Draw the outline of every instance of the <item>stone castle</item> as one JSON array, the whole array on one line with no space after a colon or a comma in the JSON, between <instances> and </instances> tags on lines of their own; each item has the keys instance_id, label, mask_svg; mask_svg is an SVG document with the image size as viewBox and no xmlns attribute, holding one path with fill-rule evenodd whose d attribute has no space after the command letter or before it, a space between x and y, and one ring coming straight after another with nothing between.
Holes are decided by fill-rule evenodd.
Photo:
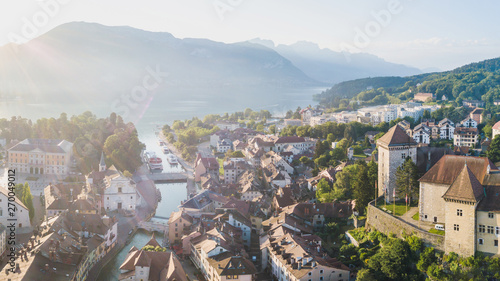
<instances>
[{"instance_id":1,"label":"stone castle","mask_svg":"<svg viewBox=\"0 0 500 281\"><path fill-rule=\"evenodd\" d=\"M500 170L487 157L471 157L452 155L440 155L440 159L428 169L420 179L419 206L420 220L437 224L442 224L445 228L444 243L445 253L454 252L463 256L472 256L477 251L490 255L500 254L498 239L500 235ZM395 125L382 137L376 142L379 149L378 173L379 177L378 183L379 196L385 196L386 201L391 201L395 184L395 176L396 170L405 160L409 156L415 162L420 161L417 157L420 148L406 133L399 125Z\"/></svg>"}]
</instances>

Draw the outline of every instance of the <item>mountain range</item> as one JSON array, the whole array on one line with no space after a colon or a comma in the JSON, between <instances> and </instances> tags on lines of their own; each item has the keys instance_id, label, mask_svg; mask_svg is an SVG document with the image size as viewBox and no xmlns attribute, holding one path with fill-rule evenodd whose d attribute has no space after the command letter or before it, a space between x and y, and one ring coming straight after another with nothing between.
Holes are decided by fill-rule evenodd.
<instances>
[{"instance_id":1,"label":"mountain range","mask_svg":"<svg viewBox=\"0 0 500 281\"><path fill-rule=\"evenodd\" d=\"M278 89L313 87L326 87L343 80L376 75L406 75L410 73L419 73L418 69L390 63L372 55L364 54L350 54L351 61L347 62L343 54L326 49L319 49L315 44L300 42L291 46L268 44L259 39L229 44L203 39L180 39L167 32L151 32L128 27L111 27L93 23L74 22L61 25L27 43L19 45L10 44L0 47L0 98L6 99L13 98L29 99L34 102L56 101L60 103L96 100L109 103L141 86L152 70L162 73L161 83L155 84L154 91L170 98L179 98L172 89L189 90L193 96L201 97L208 93L216 98L229 98L238 103L238 94L259 97L267 97Z\"/></svg>"},{"instance_id":2,"label":"mountain range","mask_svg":"<svg viewBox=\"0 0 500 281\"><path fill-rule=\"evenodd\" d=\"M307 75L312 78L318 81L325 82L331 85L344 81L362 78L380 76L408 76L422 73L422 71L416 68L388 62L374 55L366 53L358 53L338 52L325 48L320 48L317 44L305 41L301 41L291 45L275 45L274 41L258 39L252 39L250 42L262 45L274 50L281 55L289 60Z\"/></svg>"}]
</instances>

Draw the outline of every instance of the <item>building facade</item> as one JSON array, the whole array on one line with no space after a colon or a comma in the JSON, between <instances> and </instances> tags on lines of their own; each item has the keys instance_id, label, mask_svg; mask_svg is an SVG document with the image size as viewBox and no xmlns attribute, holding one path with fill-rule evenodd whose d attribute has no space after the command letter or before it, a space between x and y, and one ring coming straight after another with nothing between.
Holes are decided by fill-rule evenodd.
<instances>
[{"instance_id":1,"label":"building facade","mask_svg":"<svg viewBox=\"0 0 500 281\"><path fill-rule=\"evenodd\" d=\"M378 196L384 196L385 200L388 202L392 201L395 187L396 177L396 169L403 164L408 156L410 157L414 163L416 163L417 157L417 143L404 130L401 126L395 125L383 136L377 140L378 152L379 157L378 164Z\"/></svg>"},{"instance_id":2,"label":"building facade","mask_svg":"<svg viewBox=\"0 0 500 281\"><path fill-rule=\"evenodd\" d=\"M8 149L7 163L9 168L16 169L19 173L63 175L70 173L70 165L72 160L73 150L73 144L65 140L49 139L25 139Z\"/></svg>"},{"instance_id":3,"label":"building facade","mask_svg":"<svg viewBox=\"0 0 500 281\"><path fill-rule=\"evenodd\" d=\"M498 239L500 235L500 181L500 171L488 158L480 157L471 157L451 155L444 155L420 180L419 211L421 220L438 224L445 224L445 249L447 253L454 252L463 256L472 256L478 251L490 255L496 255L500 254Z\"/></svg>"}]
</instances>

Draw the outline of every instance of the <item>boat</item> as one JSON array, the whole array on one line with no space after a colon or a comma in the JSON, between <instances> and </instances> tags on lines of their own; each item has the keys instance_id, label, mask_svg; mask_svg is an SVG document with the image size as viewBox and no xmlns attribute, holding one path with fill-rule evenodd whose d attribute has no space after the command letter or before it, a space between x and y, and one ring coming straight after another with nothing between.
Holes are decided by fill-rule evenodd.
<instances>
[{"instance_id":1,"label":"boat","mask_svg":"<svg viewBox=\"0 0 500 281\"><path fill-rule=\"evenodd\" d=\"M167 161L171 164L178 164L178 161L175 155L171 154L168 154L167 157Z\"/></svg>"},{"instance_id":2,"label":"boat","mask_svg":"<svg viewBox=\"0 0 500 281\"><path fill-rule=\"evenodd\" d=\"M162 150L164 154L169 154L170 152L170 151L167 146L162 146Z\"/></svg>"},{"instance_id":3,"label":"boat","mask_svg":"<svg viewBox=\"0 0 500 281\"><path fill-rule=\"evenodd\" d=\"M148 165L150 170L163 170L162 159L156 156L154 152L146 152L144 156L145 160L145 161Z\"/></svg>"}]
</instances>

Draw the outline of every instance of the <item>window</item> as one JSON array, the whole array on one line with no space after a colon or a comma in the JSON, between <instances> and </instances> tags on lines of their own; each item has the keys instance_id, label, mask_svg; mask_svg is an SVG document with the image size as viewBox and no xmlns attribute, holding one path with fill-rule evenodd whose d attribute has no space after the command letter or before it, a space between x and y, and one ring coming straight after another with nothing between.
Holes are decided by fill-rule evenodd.
<instances>
[{"instance_id":1,"label":"window","mask_svg":"<svg viewBox=\"0 0 500 281\"><path fill-rule=\"evenodd\" d=\"M498 240L494 240L494 246L497 247L498 247Z\"/></svg>"},{"instance_id":2,"label":"window","mask_svg":"<svg viewBox=\"0 0 500 281\"><path fill-rule=\"evenodd\" d=\"M500 227L496 227L495 233L496 235L500 235Z\"/></svg>"},{"instance_id":3,"label":"window","mask_svg":"<svg viewBox=\"0 0 500 281\"><path fill-rule=\"evenodd\" d=\"M479 231L480 233L484 233L485 231L485 226L483 225L479 225Z\"/></svg>"},{"instance_id":4,"label":"window","mask_svg":"<svg viewBox=\"0 0 500 281\"><path fill-rule=\"evenodd\" d=\"M488 217L490 218L494 218L494 213L488 213Z\"/></svg>"},{"instance_id":5,"label":"window","mask_svg":"<svg viewBox=\"0 0 500 281\"><path fill-rule=\"evenodd\" d=\"M487 233L489 234L493 234L494 232L494 227L492 226L487 226Z\"/></svg>"},{"instance_id":6,"label":"window","mask_svg":"<svg viewBox=\"0 0 500 281\"><path fill-rule=\"evenodd\" d=\"M324 277L320 277L319 281L320 279L321 281L324 280Z\"/></svg>"},{"instance_id":7,"label":"window","mask_svg":"<svg viewBox=\"0 0 500 281\"><path fill-rule=\"evenodd\" d=\"M118 189L118 193L122 193L122 188L120 186Z\"/></svg>"},{"instance_id":8,"label":"window","mask_svg":"<svg viewBox=\"0 0 500 281\"><path fill-rule=\"evenodd\" d=\"M458 224L454 224L454 229L455 231L459 231L459 225Z\"/></svg>"},{"instance_id":9,"label":"window","mask_svg":"<svg viewBox=\"0 0 500 281\"><path fill-rule=\"evenodd\" d=\"M311 276L312 276L312 272L309 272L308 275Z\"/></svg>"},{"instance_id":10,"label":"window","mask_svg":"<svg viewBox=\"0 0 500 281\"><path fill-rule=\"evenodd\" d=\"M484 239L480 238L478 240L479 245L483 245L484 241Z\"/></svg>"},{"instance_id":11,"label":"window","mask_svg":"<svg viewBox=\"0 0 500 281\"><path fill-rule=\"evenodd\" d=\"M402 159L405 159L406 157L406 153L402 153L401 156Z\"/></svg>"},{"instance_id":12,"label":"window","mask_svg":"<svg viewBox=\"0 0 500 281\"><path fill-rule=\"evenodd\" d=\"M320 270L320 274L323 274L324 271L322 270Z\"/></svg>"},{"instance_id":13,"label":"window","mask_svg":"<svg viewBox=\"0 0 500 281\"><path fill-rule=\"evenodd\" d=\"M463 214L463 210L459 209L457 209L457 216L462 216Z\"/></svg>"}]
</instances>

